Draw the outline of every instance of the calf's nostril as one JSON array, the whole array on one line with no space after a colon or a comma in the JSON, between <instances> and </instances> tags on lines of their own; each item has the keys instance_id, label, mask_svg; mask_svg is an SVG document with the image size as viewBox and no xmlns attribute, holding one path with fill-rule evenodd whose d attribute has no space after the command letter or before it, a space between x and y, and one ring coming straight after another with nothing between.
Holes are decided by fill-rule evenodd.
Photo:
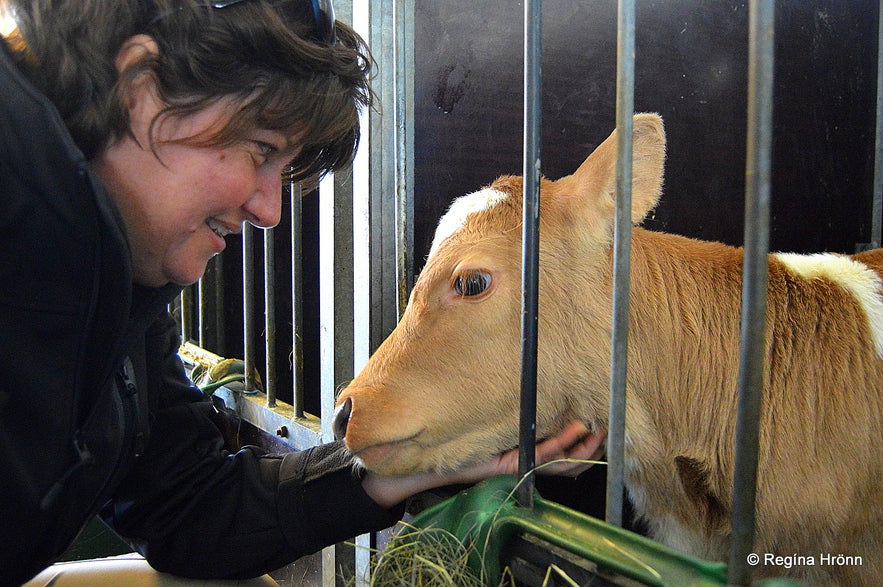
<instances>
[{"instance_id":1,"label":"calf's nostril","mask_svg":"<svg viewBox=\"0 0 883 587\"><path fill-rule=\"evenodd\" d=\"M344 402L335 409L335 411L332 422L332 427L335 439L340 440L345 437L348 423L352 410L352 398L347 398Z\"/></svg>"}]
</instances>

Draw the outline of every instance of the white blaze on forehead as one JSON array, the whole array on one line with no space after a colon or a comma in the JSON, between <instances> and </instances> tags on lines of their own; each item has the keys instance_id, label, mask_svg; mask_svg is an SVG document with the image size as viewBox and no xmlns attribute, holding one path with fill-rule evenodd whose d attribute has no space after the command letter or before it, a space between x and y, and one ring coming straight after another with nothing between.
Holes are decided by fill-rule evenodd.
<instances>
[{"instance_id":1,"label":"white blaze on forehead","mask_svg":"<svg viewBox=\"0 0 883 587\"><path fill-rule=\"evenodd\" d=\"M487 188L457 198L451 205L448 210L440 220L435 233L429 256L432 256L442 241L454 234L465 225L468 215L489 209L508 198L509 194L495 189Z\"/></svg>"},{"instance_id":2,"label":"white blaze on forehead","mask_svg":"<svg viewBox=\"0 0 883 587\"><path fill-rule=\"evenodd\" d=\"M789 253L777 253L773 255L782 262L794 273L807 279L823 278L836 283L851 293L863 308L867 316L877 355L883 358L883 281L877 273L862 263L844 256L827 253L808 255Z\"/></svg>"}]
</instances>

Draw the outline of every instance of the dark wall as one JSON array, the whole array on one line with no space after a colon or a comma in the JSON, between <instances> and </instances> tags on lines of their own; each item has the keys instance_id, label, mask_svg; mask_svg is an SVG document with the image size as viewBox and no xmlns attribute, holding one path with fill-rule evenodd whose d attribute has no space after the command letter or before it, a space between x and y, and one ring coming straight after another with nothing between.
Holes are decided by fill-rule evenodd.
<instances>
[{"instance_id":1,"label":"dark wall","mask_svg":"<svg viewBox=\"0 0 883 587\"><path fill-rule=\"evenodd\" d=\"M876 81L877 4L870 0L785 0L776 3L775 118L771 242L772 250L855 252L856 243L869 242L872 191ZM664 118L669 139L664 197L646 227L740 245L743 227L748 35L748 7L745 1L641 0L636 12L636 111L656 111ZM415 109L416 271L422 267L437 221L452 199L479 188L504 173L522 174L523 5L509 0L425 0L416 3L416 105ZM570 174L615 126L616 59L616 2L611 0L546 0L543 4L543 99L541 157L543 174L553 179Z\"/></svg>"}]
</instances>

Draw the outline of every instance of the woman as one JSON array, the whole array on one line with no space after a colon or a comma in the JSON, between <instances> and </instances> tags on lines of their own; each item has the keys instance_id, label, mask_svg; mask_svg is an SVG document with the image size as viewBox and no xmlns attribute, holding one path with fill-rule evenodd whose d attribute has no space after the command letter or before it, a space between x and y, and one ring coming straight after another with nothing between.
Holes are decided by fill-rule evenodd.
<instances>
[{"instance_id":1,"label":"woman","mask_svg":"<svg viewBox=\"0 0 883 587\"><path fill-rule=\"evenodd\" d=\"M199 279L209 259L225 248L224 236L239 232L245 222L268 228L280 220L282 177L314 184L320 176L349 164L359 138L358 112L372 102L368 82L371 60L363 41L348 27L333 20L329 4L307 0L0 0L19 26L0 43L0 345L5 374L0 389L0 584L23 583L62 554L84 524L97 513L157 569L193 578L254 577L335 542L396 523L406 497L432 487L516 471L515 452L464 471L387 479L360 470L339 443L285 455L266 455L249 448L232 455L224 450L213 406L186 377L176 353L179 339L166 307L183 286ZM538 447L538 463L562 456L589 458L601 442L576 425ZM556 472L573 475L580 468L562 464Z\"/></svg>"}]
</instances>

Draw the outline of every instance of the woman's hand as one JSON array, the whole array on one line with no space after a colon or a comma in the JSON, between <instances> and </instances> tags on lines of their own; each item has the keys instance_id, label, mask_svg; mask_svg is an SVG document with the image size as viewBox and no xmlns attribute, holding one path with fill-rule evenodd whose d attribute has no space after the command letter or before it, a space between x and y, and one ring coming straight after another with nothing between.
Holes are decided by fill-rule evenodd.
<instances>
[{"instance_id":1,"label":"woman's hand","mask_svg":"<svg viewBox=\"0 0 883 587\"><path fill-rule=\"evenodd\" d=\"M387 477L368 472L363 481L363 487L372 499L385 508L390 508L419 492L438 487L455 484L472 484L498 474L518 474L518 449L512 449L488 461L455 471L443 473L421 473L398 477ZM538 474L544 474L574 477L591 467L592 463L578 461L597 460L604 452L603 443L607 433L590 434L581 423L575 422L565 427L559 434L537 444L535 463ZM548 464L557 460L563 461Z\"/></svg>"}]
</instances>

